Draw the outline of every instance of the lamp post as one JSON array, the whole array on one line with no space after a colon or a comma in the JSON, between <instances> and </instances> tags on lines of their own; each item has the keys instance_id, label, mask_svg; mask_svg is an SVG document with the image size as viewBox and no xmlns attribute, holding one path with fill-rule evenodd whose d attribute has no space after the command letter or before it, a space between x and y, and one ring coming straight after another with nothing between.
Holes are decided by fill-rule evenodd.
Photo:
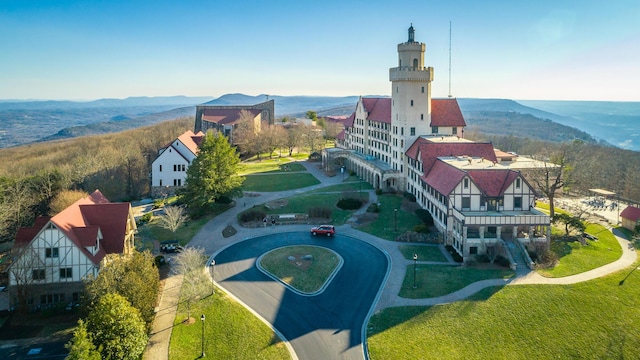
<instances>
[{"instance_id":1,"label":"lamp post","mask_svg":"<svg viewBox=\"0 0 640 360\"><path fill-rule=\"evenodd\" d=\"M398 211L396 207L394 210L394 231L398 232L397 231L397 211Z\"/></svg>"},{"instance_id":2,"label":"lamp post","mask_svg":"<svg viewBox=\"0 0 640 360\"><path fill-rule=\"evenodd\" d=\"M359 186L359 191L358 196L360 200L362 198L361 194L362 190L362 183L363 179L362 178L358 178L360 179Z\"/></svg>"},{"instance_id":3,"label":"lamp post","mask_svg":"<svg viewBox=\"0 0 640 360\"><path fill-rule=\"evenodd\" d=\"M211 295L214 295L215 291L215 285L214 274L214 270L215 260L212 259L209 268L210 266L210 272L212 283L212 290Z\"/></svg>"},{"instance_id":4,"label":"lamp post","mask_svg":"<svg viewBox=\"0 0 640 360\"><path fill-rule=\"evenodd\" d=\"M413 284L413 288L415 289L417 288L416 283L416 270L418 255L414 253L413 257L414 263L414 269Z\"/></svg>"},{"instance_id":5,"label":"lamp post","mask_svg":"<svg viewBox=\"0 0 640 360\"><path fill-rule=\"evenodd\" d=\"M204 330L205 316L203 313L200 318L200 319L202 323L202 328L201 347L201 358L203 358L205 357L204 344Z\"/></svg>"}]
</instances>

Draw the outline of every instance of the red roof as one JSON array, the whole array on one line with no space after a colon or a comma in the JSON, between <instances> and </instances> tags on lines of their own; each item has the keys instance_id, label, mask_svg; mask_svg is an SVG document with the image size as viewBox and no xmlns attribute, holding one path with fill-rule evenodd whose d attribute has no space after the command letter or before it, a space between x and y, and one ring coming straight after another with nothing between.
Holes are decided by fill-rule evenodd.
<instances>
[{"instance_id":1,"label":"red roof","mask_svg":"<svg viewBox=\"0 0 640 360\"><path fill-rule=\"evenodd\" d=\"M435 189L440 193L447 196L465 176L465 172L441 161L437 161L433 166L433 170L426 174L422 178L425 182Z\"/></svg>"},{"instance_id":2,"label":"red roof","mask_svg":"<svg viewBox=\"0 0 640 360\"><path fill-rule=\"evenodd\" d=\"M345 119L344 123L343 123L345 127L353 127L353 125L355 118L355 112L350 115L350 116Z\"/></svg>"},{"instance_id":3,"label":"red roof","mask_svg":"<svg viewBox=\"0 0 640 360\"><path fill-rule=\"evenodd\" d=\"M438 157L461 156L468 156L485 158L490 161L497 161L492 144L488 143L462 142L436 142L420 137L413 143L406 153L408 157L421 161L423 165L424 172L428 173ZM417 158L418 152L420 152L421 158Z\"/></svg>"},{"instance_id":4,"label":"red roof","mask_svg":"<svg viewBox=\"0 0 640 360\"><path fill-rule=\"evenodd\" d=\"M507 169L493 169L489 170L469 170L467 172L474 182L486 196L494 197L502 195L507 188L519 175L519 173L515 171Z\"/></svg>"},{"instance_id":5,"label":"red roof","mask_svg":"<svg viewBox=\"0 0 640 360\"><path fill-rule=\"evenodd\" d=\"M367 119L370 120L386 123L391 123L391 110L392 98L363 98L362 100L365 109L368 113Z\"/></svg>"},{"instance_id":6,"label":"red roof","mask_svg":"<svg viewBox=\"0 0 640 360\"><path fill-rule=\"evenodd\" d=\"M620 217L623 218L636 222L640 219L640 208L639 208L632 206L628 206L620 213Z\"/></svg>"},{"instance_id":7,"label":"red roof","mask_svg":"<svg viewBox=\"0 0 640 360\"><path fill-rule=\"evenodd\" d=\"M430 127L464 127L466 124L456 99L432 99L431 102L432 107L431 122Z\"/></svg>"},{"instance_id":8,"label":"red roof","mask_svg":"<svg viewBox=\"0 0 640 360\"><path fill-rule=\"evenodd\" d=\"M181 142L195 155L197 154L198 148L201 143L204 136L204 133L200 131L195 135L192 130L188 130L177 138Z\"/></svg>"},{"instance_id":9,"label":"red roof","mask_svg":"<svg viewBox=\"0 0 640 360\"><path fill-rule=\"evenodd\" d=\"M258 109L204 109L202 115L202 120L215 123L221 125L228 125L236 123L240 118L240 113L243 111L247 111L255 117L261 113L262 111Z\"/></svg>"}]
</instances>

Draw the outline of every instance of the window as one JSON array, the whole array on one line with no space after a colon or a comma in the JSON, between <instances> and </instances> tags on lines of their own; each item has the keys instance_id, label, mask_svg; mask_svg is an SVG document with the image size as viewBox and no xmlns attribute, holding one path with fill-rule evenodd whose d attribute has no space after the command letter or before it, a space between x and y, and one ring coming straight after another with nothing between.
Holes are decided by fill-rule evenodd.
<instances>
[{"instance_id":1,"label":"window","mask_svg":"<svg viewBox=\"0 0 640 360\"><path fill-rule=\"evenodd\" d=\"M520 196L516 196L518 197L514 197L514 209L522 209L522 197Z\"/></svg>"},{"instance_id":2,"label":"window","mask_svg":"<svg viewBox=\"0 0 640 360\"><path fill-rule=\"evenodd\" d=\"M401 136L404 136L404 127L401 127Z\"/></svg>"},{"instance_id":3,"label":"window","mask_svg":"<svg viewBox=\"0 0 640 360\"><path fill-rule=\"evenodd\" d=\"M457 127L453 127L452 129L452 133L453 135L457 135Z\"/></svg>"},{"instance_id":4,"label":"window","mask_svg":"<svg viewBox=\"0 0 640 360\"><path fill-rule=\"evenodd\" d=\"M53 247L51 248L46 248L45 253L45 257L48 258L58 258L59 256L59 248L57 247Z\"/></svg>"},{"instance_id":5,"label":"window","mask_svg":"<svg viewBox=\"0 0 640 360\"><path fill-rule=\"evenodd\" d=\"M466 177L463 181L463 187L464 189L468 189L469 187L469 179L467 178Z\"/></svg>"},{"instance_id":6,"label":"window","mask_svg":"<svg viewBox=\"0 0 640 360\"><path fill-rule=\"evenodd\" d=\"M159 165L159 172L162 172L162 165Z\"/></svg>"},{"instance_id":7,"label":"window","mask_svg":"<svg viewBox=\"0 0 640 360\"><path fill-rule=\"evenodd\" d=\"M438 132L438 127L436 126L434 127L432 127L432 132L433 134L437 134Z\"/></svg>"},{"instance_id":8,"label":"window","mask_svg":"<svg viewBox=\"0 0 640 360\"><path fill-rule=\"evenodd\" d=\"M410 134L411 136L415 136L415 127L411 127L410 130Z\"/></svg>"},{"instance_id":9,"label":"window","mask_svg":"<svg viewBox=\"0 0 640 360\"><path fill-rule=\"evenodd\" d=\"M181 179L174 179L174 186L182 186L181 183Z\"/></svg>"},{"instance_id":10,"label":"window","mask_svg":"<svg viewBox=\"0 0 640 360\"><path fill-rule=\"evenodd\" d=\"M414 105L414 101L412 99L410 102L410 106L413 106Z\"/></svg>"},{"instance_id":11,"label":"window","mask_svg":"<svg viewBox=\"0 0 640 360\"><path fill-rule=\"evenodd\" d=\"M173 166L173 170L174 172L177 171L177 166L175 163Z\"/></svg>"},{"instance_id":12,"label":"window","mask_svg":"<svg viewBox=\"0 0 640 360\"><path fill-rule=\"evenodd\" d=\"M181 167L181 171L183 171L184 173L185 169L185 164L182 164Z\"/></svg>"},{"instance_id":13,"label":"window","mask_svg":"<svg viewBox=\"0 0 640 360\"><path fill-rule=\"evenodd\" d=\"M161 178L159 181L159 186L163 186L163 182Z\"/></svg>"},{"instance_id":14,"label":"window","mask_svg":"<svg viewBox=\"0 0 640 360\"><path fill-rule=\"evenodd\" d=\"M520 178L516 178L516 180L515 185L516 189L520 189L521 185L521 180Z\"/></svg>"},{"instance_id":15,"label":"window","mask_svg":"<svg viewBox=\"0 0 640 360\"><path fill-rule=\"evenodd\" d=\"M421 120L424 120L424 114L421 114L420 117Z\"/></svg>"},{"instance_id":16,"label":"window","mask_svg":"<svg viewBox=\"0 0 640 360\"><path fill-rule=\"evenodd\" d=\"M425 86L421 87L421 92L424 93L425 89L424 87Z\"/></svg>"},{"instance_id":17,"label":"window","mask_svg":"<svg viewBox=\"0 0 640 360\"><path fill-rule=\"evenodd\" d=\"M68 278L72 278L72 268L60 268L60 278L63 279Z\"/></svg>"},{"instance_id":18,"label":"window","mask_svg":"<svg viewBox=\"0 0 640 360\"><path fill-rule=\"evenodd\" d=\"M56 293L54 294L47 294L41 295L41 305L52 304L63 302L65 301L65 294L63 293Z\"/></svg>"},{"instance_id":19,"label":"window","mask_svg":"<svg viewBox=\"0 0 640 360\"><path fill-rule=\"evenodd\" d=\"M43 269L33 269L32 272L32 280L45 280L45 270Z\"/></svg>"},{"instance_id":20,"label":"window","mask_svg":"<svg viewBox=\"0 0 640 360\"><path fill-rule=\"evenodd\" d=\"M474 255L478 254L478 248L477 246L473 246L469 248L469 250L471 255Z\"/></svg>"},{"instance_id":21,"label":"window","mask_svg":"<svg viewBox=\"0 0 640 360\"><path fill-rule=\"evenodd\" d=\"M470 197L462 197L462 210L470 210Z\"/></svg>"}]
</instances>

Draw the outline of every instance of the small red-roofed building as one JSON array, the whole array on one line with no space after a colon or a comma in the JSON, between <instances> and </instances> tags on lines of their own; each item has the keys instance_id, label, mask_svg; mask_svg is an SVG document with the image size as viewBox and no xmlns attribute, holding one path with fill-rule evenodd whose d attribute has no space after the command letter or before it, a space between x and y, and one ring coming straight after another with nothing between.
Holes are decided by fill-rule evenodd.
<instances>
[{"instance_id":1,"label":"small red-roofed building","mask_svg":"<svg viewBox=\"0 0 640 360\"><path fill-rule=\"evenodd\" d=\"M196 157L205 134L201 132L195 133L189 130L179 136L173 141L158 151L158 157L152 162L151 179L151 194L155 197L159 197L174 194L177 188L184 186L187 177L186 172L188 168Z\"/></svg>"},{"instance_id":2,"label":"small red-roofed building","mask_svg":"<svg viewBox=\"0 0 640 360\"><path fill-rule=\"evenodd\" d=\"M629 230L634 231L636 226L640 225L640 208L630 205L625 208L620 214L621 221L621 225L625 228Z\"/></svg>"},{"instance_id":3,"label":"small red-roofed building","mask_svg":"<svg viewBox=\"0 0 640 360\"><path fill-rule=\"evenodd\" d=\"M232 133L243 119L243 115L251 118L256 132L260 132L262 123L273 125L275 124L275 104L274 100L269 100L258 104L238 105L216 105L208 103L196 106L195 127L194 131L206 133L210 130L219 132L226 136L232 144L237 144Z\"/></svg>"},{"instance_id":4,"label":"small red-roofed building","mask_svg":"<svg viewBox=\"0 0 640 360\"><path fill-rule=\"evenodd\" d=\"M134 217L129 203L112 203L98 189L90 195L77 201L53 217L38 217L33 227L21 228L17 233L13 251L12 264L8 267L9 281L14 306L21 298L30 307L50 306L59 303L77 303L83 288L83 280L97 276L105 257L110 254L131 254L134 250L134 235L137 229Z\"/></svg>"}]
</instances>

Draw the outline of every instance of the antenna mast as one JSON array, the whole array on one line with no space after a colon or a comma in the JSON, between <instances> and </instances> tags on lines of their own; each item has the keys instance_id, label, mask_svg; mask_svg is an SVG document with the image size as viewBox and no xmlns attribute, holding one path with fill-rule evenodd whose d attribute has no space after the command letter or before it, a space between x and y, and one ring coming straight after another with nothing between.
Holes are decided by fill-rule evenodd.
<instances>
[{"instance_id":1,"label":"antenna mast","mask_svg":"<svg viewBox=\"0 0 640 360\"><path fill-rule=\"evenodd\" d=\"M451 98L452 98L451 89L451 22L450 20L449 42L449 84L449 92L448 97Z\"/></svg>"}]
</instances>

